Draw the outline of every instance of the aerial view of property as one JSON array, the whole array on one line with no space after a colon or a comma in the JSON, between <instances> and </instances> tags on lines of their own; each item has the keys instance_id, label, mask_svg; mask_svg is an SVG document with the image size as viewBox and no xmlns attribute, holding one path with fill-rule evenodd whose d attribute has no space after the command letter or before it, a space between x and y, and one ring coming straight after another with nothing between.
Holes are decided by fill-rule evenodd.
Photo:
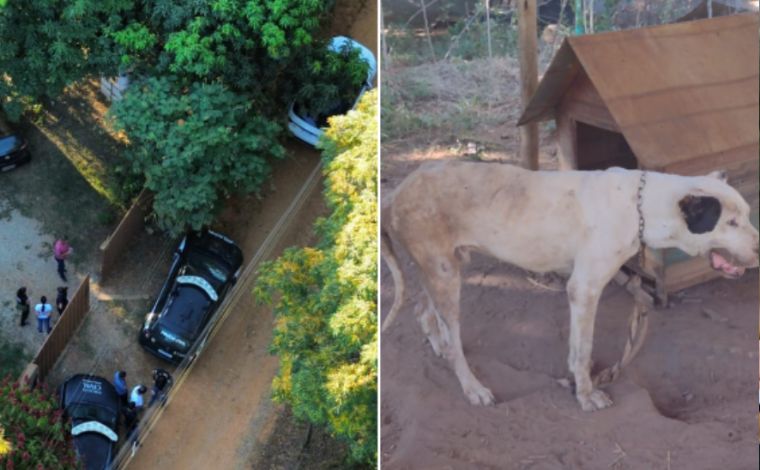
<instances>
[{"instance_id":1,"label":"aerial view of property","mask_svg":"<svg viewBox=\"0 0 760 470\"><path fill-rule=\"evenodd\" d=\"M377 5L375 1L244 0L172 1L0 1L0 279L5 290L0 309L0 469L377 468L377 182L378 178Z\"/></svg>"}]
</instances>

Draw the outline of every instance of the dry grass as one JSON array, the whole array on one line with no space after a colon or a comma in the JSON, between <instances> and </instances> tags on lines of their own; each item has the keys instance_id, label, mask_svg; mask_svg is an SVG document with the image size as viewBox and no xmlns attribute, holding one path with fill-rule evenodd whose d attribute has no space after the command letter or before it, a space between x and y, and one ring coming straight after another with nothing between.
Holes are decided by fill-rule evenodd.
<instances>
[{"instance_id":1,"label":"dry grass","mask_svg":"<svg viewBox=\"0 0 760 470\"><path fill-rule=\"evenodd\" d=\"M446 134L457 135L473 131L480 126L501 127L509 124L513 126L519 116L519 68L516 60L509 58L496 58L426 64L390 70L383 74L382 127L384 144L413 136L418 137Z\"/></svg>"}]
</instances>

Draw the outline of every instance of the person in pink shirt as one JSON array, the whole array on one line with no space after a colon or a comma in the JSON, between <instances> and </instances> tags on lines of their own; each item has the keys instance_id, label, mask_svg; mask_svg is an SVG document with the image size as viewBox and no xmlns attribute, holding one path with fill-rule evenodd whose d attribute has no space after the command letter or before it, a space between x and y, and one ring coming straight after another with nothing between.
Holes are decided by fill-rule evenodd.
<instances>
[{"instance_id":1,"label":"person in pink shirt","mask_svg":"<svg viewBox=\"0 0 760 470\"><path fill-rule=\"evenodd\" d=\"M65 262L66 258L71 254L72 250L71 246L68 244L66 235L65 236L55 241L53 249L54 253L54 257L58 264L58 273L61 278L64 282L67 282L66 275L65 276L66 271Z\"/></svg>"}]
</instances>

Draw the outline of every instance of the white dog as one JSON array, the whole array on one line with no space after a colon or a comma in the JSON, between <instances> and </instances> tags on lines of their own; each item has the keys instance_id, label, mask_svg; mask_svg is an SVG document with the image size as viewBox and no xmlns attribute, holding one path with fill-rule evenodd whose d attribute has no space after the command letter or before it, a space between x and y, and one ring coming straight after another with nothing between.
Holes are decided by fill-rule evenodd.
<instances>
[{"instance_id":1,"label":"white dog","mask_svg":"<svg viewBox=\"0 0 760 470\"><path fill-rule=\"evenodd\" d=\"M611 406L610 398L591 384L590 371L594 322L601 290L625 262L638 252L643 243L653 248L677 247L690 255L708 256L712 267L728 278L740 277L746 267L758 266L758 232L749 221L750 208L738 192L725 182L725 176L718 172L702 177L688 177L659 173L617 169L604 171L534 172L507 165L470 162L440 162L424 164L407 177L390 195L383 207L382 232L382 255L392 274L396 290L394 303L382 329L387 328L403 303L404 283L392 246L392 240L405 247L421 271L428 302L419 319L435 352L449 359L469 401L474 404L492 404L494 395L472 373L463 353L460 337L460 309L461 267L472 249L535 272L555 271L571 274L567 286L571 317L568 366L574 375L577 400L586 412Z\"/></svg>"}]
</instances>

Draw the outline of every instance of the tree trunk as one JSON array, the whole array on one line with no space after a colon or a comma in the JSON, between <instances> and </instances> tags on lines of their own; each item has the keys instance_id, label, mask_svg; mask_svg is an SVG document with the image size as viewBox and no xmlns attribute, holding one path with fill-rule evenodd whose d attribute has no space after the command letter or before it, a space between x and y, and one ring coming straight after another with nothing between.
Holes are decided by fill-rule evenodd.
<instances>
[{"instance_id":1,"label":"tree trunk","mask_svg":"<svg viewBox=\"0 0 760 470\"><path fill-rule=\"evenodd\" d=\"M425 0L421 0L420 3L422 10L425 28L426 34L427 39L432 56L433 62L437 61L429 27L429 23L427 15Z\"/></svg>"},{"instance_id":2,"label":"tree trunk","mask_svg":"<svg viewBox=\"0 0 760 470\"><path fill-rule=\"evenodd\" d=\"M523 111L537 88L537 21L536 0L518 0L519 53L521 80L521 94ZM536 122L521 126L520 155L521 162L527 169L538 170L538 127Z\"/></svg>"},{"instance_id":3,"label":"tree trunk","mask_svg":"<svg viewBox=\"0 0 760 470\"><path fill-rule=\"evenodd\" d=\"M488 56L490 60L492 57L492 48L491 33L490 10L490 0L485 0L486 15L487 31L487 36Z\"/></svg>"},{"instance_id":4,"label":"tree trunk","mask_svg":"<svg viewBox=\"0 0 760 470\"><path fill-rule=\"evenodd\" d=\"M390 62L386 37L386 32L384 28L384 19L381 4L380 9L381 33L380 37L381 41L381 65L382 69L386 70L390 67Z\"/></svg>"}]
</instances>

